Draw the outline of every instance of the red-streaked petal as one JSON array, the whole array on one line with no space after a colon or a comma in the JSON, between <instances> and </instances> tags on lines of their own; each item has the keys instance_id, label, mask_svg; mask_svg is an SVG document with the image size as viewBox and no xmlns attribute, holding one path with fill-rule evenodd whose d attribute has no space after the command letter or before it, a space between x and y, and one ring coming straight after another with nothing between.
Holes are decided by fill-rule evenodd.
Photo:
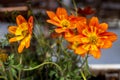
<instances>
[{"instance_id":1,"label":"red-streaked petal","mask_svg":"<svg viewBox=\"0 0 120 80\"><path fill-rule=\"evenodd\" d=\"M104 46L103 44L102 48L108 48L112 47L112 42L110 41L104 41Z\"/></svg>"},{"instance_id":2,"label":"red-streaked petal","mask_svg":"<svg viewBox=\"0 0 120 80\"><path fill-rule=\"evenodd\" d=\"M59 18L61 20L67 18L68 15L66 10L63 8L59 8L61 7L57 8L56 14Z\"/></svg>"},{"instance_id":3,"label":"red-streaked petal","mask_svg":"<svg viewBox=\"0 0 120 80\"><path fill-rule=\"evenodd\" d=\"M89 36L91 32L86 28L85 28L82 30L82 34L85 36L89 37Z\"/></svg>"},{"instance_id":4,"label":"red-streaked petal","mask_svg":"<svg viewBox=\"0 0 120 80\"><path fill-rule=\"evenodd\" d=\"M102 40L99 40L97 45L101 48L108 48L112 47L112 42L110 40L104 39L100 39Z\"/></svg>"},{"instance_id":5,"label":"red-streaked petal","mask_svg":"<svg viewBox=\"0 0 120 80\"><path fill-rule=\"evenodd\" d=\"M16 19L17 25L21 25L23 23L27 23L27 22L23 16L22 15L18 15Z\"/></svg>"},{"instance_id":6,"label":"red-streaked petal","mask_svg":"<svg viewBox=\"0 0 120 80\"><path fill-rule=\"evenodd\" d=\"M29 35L25 38L26 42L25 45L27 49L30 45L31 35Z\"/></svg>"},{"instance_id":7,"label":"red-streaked petal","mask_svg":"<svg viewBox=\"0 0 120 80\"><path fill-rule=\"evenodd\" d=\"M61 33L66 31L67 29L60 28L56 28L55 31L57 33Z\"/></svg>"},{"instance_id":8,"label":"red-streaked petal","mask_svg":"<svg viewBox=\"0 0 120 80\"><path fill-rule=\"evenodd\" d=\"M99 22L97 17L93 17L90 19L89 26L89 27L94 26L96 26L96 28L99 24Z\"/></svg>"},{"instance_id":9,"label":"red-streaked petal","mask_svg":"<svg viewBox=\"0 0 120 80\"><path fill-rule=\"evenodd\" d=\"M87 54L87 51L83 48L81 47L83 46L80 46L75 49L75 53L81 55Z\"/></svg>"},{"instance_id":10,"label":"red-streaked petal","mask_svg":"<svg viewBox=\"0 0 120 80\"><path fill-rule=\"evenodd\" d=\"M73 38L74 36L74 32L68 29L68 30L65 31L64 35L65 39L67 37Z\"/></svg>"},{"instance_id":11,"label":"red-streaked petal","mask_svg":"<svg viewBox=\"0 0 120 80\"><path fill-rule=\"evenodd\" d=\"M58 22L60 22L59 18L57 17L55 13L51 11L47 11L47 13L50 19L51 20L57 23ZM47 19L47 21L48 21L48 20Z\"/></svg>"},{"instance_id":12,"label":"red-streaked petal","mask_svg":"<svg viewBox=\"0 0 120 80\"><path fill-rule=\"evenodd\" d=\"M90 50L91 44L86 44L82 45L82 48L88 51Z\"/></svg>"},{"instance_id":13,"label":"red-streaked petal","mask_svg":"<svg viewBox=\"0 0 120 80\"><path fill-rule=\"evenodd\" d=\"M77 36L72 37L71 41L73 42L76 41L81 43L81 38L84 36L80 35L75 35Z\"/></svg>"},{"instance_id":14,"label":"red-streaked petal","mask_svg":"<svg viewBox=\"0 0 120 80\"><path fill-rule=\"evenodd\" d=\"M8 29L10 33L15 34L17 27L15 26L10 26Z\"/></svg>"},{"instance_id":15,"label":"red-streaked petal","mask_svg":"<svg viewBox=\"0 0 120 80\"><path fill-rule=\"evenodd\" d=\"M25 42L26 41L22 40L18 48L18 53L21 53L23 50L25 46Z\"/></svg>"},{"instance_id":16,"label":"red-streaked petal","mask_svg":"<svg viewBox=\"0 0 120 80\"><path fill-rule=\"evenodd\" d=\"M108 27L108 24L104 23L101 23L98 28L98 33L102 33L106 31L107 31Z\"/></svg>"},{"instance_id":17,"label":"red-streaked petal","mask_svg":"<svg viewBox=\"0 0 120 80\"><path fill-rule=\"evenodd\" d=\"M57 22L52 20L47 20L47 22L52 24L58 27L61 27L60 23Z\"/></svg>"},{"instance_id":18,"label":"red-streaked petal","mask_svg":"<svg viewBox=\"0 0 120 80\"><path fill-rule=\"evenodd\" d=\"M77 24L71 23L69 27L66 27L73 30L74 29L77 27Z\"/></svg>"},{"instance_id":19,"label":"red-streaked petal","mask_svg":"<svg viewBox=\"0 0 120 80\"><path fill-rule=\"evenodd\" d=\"M46 12L50 19L52 19L57 16L56 15L53 11L46 11Z\"/></svg>"},{"instance_id":20,"label":"red-streaked petal","mask_svg":"<svg viewBox=\"0 0 120 80\"><path fill-rule=\"evenodd\" d=\"M29 16L31 17L28 19L29 28L31 28L32 30L33 26L33 16Z\"/></svg>"},{"instance_id":21,"label":"red-streaked petal","mask_svg":"<svg viewBox=\"0 0 120 80\"><path fill-rule=\"evenodd\" d=\"M97 52L96 50L90 50L90 53L94 58L99 59L101 56L101 52L98 48Z\"/></svg>"},{"instance_id":22,"label":"red-streaked petal","mask_svg":"<svg viewBox=\"0 0 120 80\"><path fill-rule=\"evenodd\" d=\"M111 32L105 32L101 34L100 33L100 37L104 39L107 39L113 42L113 41L117 40L117 35L115 33Z\"/></svg>"},{"instance_id":23,"label":"red-streaked petal","mask_svg":"<svg viewBox=\"0 0 120 80\"><path fill-rule=\"evenodd\" d=\"M85 24L81 22L78 22L77 25L77 31L80 33L82 33L83 29L87 28L88 26Z\"/></svg>"}]
</instances>

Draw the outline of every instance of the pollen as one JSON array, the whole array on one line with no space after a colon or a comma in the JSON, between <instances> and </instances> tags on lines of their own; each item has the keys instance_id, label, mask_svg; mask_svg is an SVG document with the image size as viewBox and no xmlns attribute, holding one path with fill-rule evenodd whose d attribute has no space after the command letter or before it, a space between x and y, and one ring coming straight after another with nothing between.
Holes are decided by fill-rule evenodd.
<instances>
[{"instance_id":1,"label":"pollen","mask_svg":"<svg viewBox=\"0 0 120 80\"><path fill-rule=\"evenodd\" d=\"M91 35L89 38L90 43L92 44L96 44L98 40L98 37L95 35Z\"/></svg>"},{"instance_id":2,"label":"pollen","mask_svg":"<svg viewBox=\"0 0 120 80\"><path fill-rule=\"evenodd\" d=\"M62 20L61 23L61 25L64 27L69 27L70 26L70 22L69 21L65 19L66 20Z\"/></svg>"},{"instance_id":3,"label":"pollen","mask_svg":"<svg viewBox=\"0 0 120 80\"><path fill-rule=\"evenodd\" d=\"M22 34L25 38L28 34L28 31L27 30L23 30L25 31L22 31Z\"/></svg>"}]
</instances>

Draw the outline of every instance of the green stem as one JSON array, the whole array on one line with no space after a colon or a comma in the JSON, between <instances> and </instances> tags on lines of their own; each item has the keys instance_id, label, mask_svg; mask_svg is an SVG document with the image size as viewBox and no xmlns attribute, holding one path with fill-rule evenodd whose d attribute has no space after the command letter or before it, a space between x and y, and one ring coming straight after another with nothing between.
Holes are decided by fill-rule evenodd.
<instances>
[{"instance_id":1,"label":"green stem","mask_svg":"<svg viewBox=\"0 0 120 80\"><path fill-rule=\"evenodd\" d=\"M55 65L58 69L60 71L61 75L63 75L61 67L55 63L51 62L45 62L41 64L32 68L27 69L23 69L23 71L30 71L41 67L45 65L50 64Z\"/></svg>"},{"instance_id":2,"label":"green stem","mask_svg":"<svg viewBox=\"0 0 120 80\"><path fill-rule=\"evenodd\" d=\"M84 80L87 80L83 72L82 71L81 69L80 72Z\"/></svg>"},{"instance_id":3,"label":"green stem","mask_svg":"<svg viewBox=\"0 0 120 80\"><path fill-rule=\"evenodd\" d=\"M21 70L18 71L18 76L17 80L20 80Z\"/></svg>"},{"instance_id":4,"label":"green stem","mask_svg":"<svg viewBox=\"0 0 120 80\"><path fill-rule=\"evenodd\" d=\"M81 69L87 61L88 57L88 55L87 55L81 65L80 68Z\"/></svg>"},{"instance_id":5,"label":"green stem","mask_svg":"<svg viewBox=\"0 0 120 80\"><path fill-rule=\"evenodd\" d=\"M0 59L0 63L2 66L1 67L2 71L2 75L3 75L5 76L0 76L0 78L5 78L3 79L8 80L6 70L4 65L2 61Z\"/></svg>"},{"instance_id":6,"label":"green stem","mask_svg":"<svg viewBox=\"0 0 120 80\"><path fill-rule=\"evenodd\" d=\"M75 12L76 17L77 15L77 6L75 2L75 0L72 0L74 6Z\"/></svg>"},{"instance_id":7,"label":"green stem","mask_svg":"<svg viewBox=\"0 0 120 80\"><path fill-rule=\"evenodd\" d=\"M14 80L12 76L11 70L10 67L8 71L10 80Z\"/></svg>"},{"instance_id":8,"label":"green stem","mask_svg":"<svg viewBox=\"0 0 120 80\"><path fill-rule=\"evenodd\" d=\"M7 80L6 77L2 76L0 76L0 80L1 79Z\"/></svg>"},{"instance_id":9,"label":"green stem","mask_svg":"<svg viewBox=\"0 0 120 80\"><path fill-rule=\"evenodd\" d=\"M70 57L69 53L65 50L68 50L63 47L63 44L60 44L64 41L62 41L62 37L59 43L60 47L67 57Z\"/></svg>"},{"instance_id":10,"label":"green stem","mask_svg":"<svg viewBox=\"0 0 120 80\"><path fill-rule=\"evenodd\" d=\"M17 80L20 80L21 74L21 69L18 69L18 76ZM19 65L23 64L22 63L22 54L20 54L20 58Z\"/></svg>"}]
</instances>

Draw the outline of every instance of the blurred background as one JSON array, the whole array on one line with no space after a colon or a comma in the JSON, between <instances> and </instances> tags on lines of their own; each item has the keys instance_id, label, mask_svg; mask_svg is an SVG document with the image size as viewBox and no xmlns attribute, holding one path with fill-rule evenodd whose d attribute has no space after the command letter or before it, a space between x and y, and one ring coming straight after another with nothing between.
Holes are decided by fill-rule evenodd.
<instances>
[{"instance_id":1,"label":"blurred background","mask_svg":"<svg viewBox=\"0 0 120 80\"><path fill-rule=\"evenodd\" d=\"M93 74L97 75L96 77L92 77L91 80L120 80L120 0L75 0L77 7L82 8L83 8L86 6L90 6L96 13L89 16L97 16L100 20L100 22L107 22L109 25L109 31L111 31L117 34L118 35L118 39L115 43L114 41L112 48L106 50L102 50L102 54L101 58L97 60L92 57L89 57L88 63L89 61L90 68L93 73ZM39 19L44 23L48 17L47 16L45 11L48 10L56 10L57 7L66 7L66 9L74 9L74 4L73 6L72 0L0 0L0 39L4 38L4 34L8 33L7 28L10 24L15 24L15 17L19 14L21 14L26 17L30 16L31 12L29 10L33 9L32 10L32 14L38 19ZM47 30L47 25L46 28Z\"/></svg>"}]
</instances>

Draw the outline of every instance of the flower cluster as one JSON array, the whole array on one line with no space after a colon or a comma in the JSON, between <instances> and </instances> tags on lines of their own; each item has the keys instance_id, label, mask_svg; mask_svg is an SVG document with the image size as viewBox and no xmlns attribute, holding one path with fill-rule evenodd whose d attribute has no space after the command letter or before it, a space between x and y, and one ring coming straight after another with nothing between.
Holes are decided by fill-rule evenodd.
<instances>
[{"instance_id":1,"label":"flower cluster","mask_svg":"<svg viewBox=\"0 0 120 80\"><path fill-rule=\"evenodd\" d=\"M0 45L0 79L2 78L6 80L30 80L32 77L32 80L48 80L48 78L51 80L89 80L92 75L90 70L89 69L89 65L87 60L88 56L92 56L96 59L99 59L101 56L101 50L102 48L106 49L112 47L112 43L117 40L117 36L115 33L111 32L108 31L108 24L106 23L100 23L98 17L92 16L94 17L87 16L93 14L97 11L93 10L90 6L83 8L77 8L77 7L74 0L73 0L74 8L76 8L71 10L72 14L69 14L65 8L59 7L56 10L56 12L50 11L46 11L48 18L46 21L46 16L42 15L38 16L38 14L34 14L32 10L33 9L31 5L26 5L29 7L28 11L28 15L33 15L28 18L28 20L27 20L21 15L20 14L16 16L16 25L14 26L9 26L7 30L11 33L5 35L6 39L1 40ZM48 24L47 23L53 24L54 28L48 28ZM29 48L29 50L23 50L27 48ZM34 23L36 25L33 25L33 21ZM50 33L50 37L48 36ZM18 42L17 44L14 42ZM30 72L34 72L33 74Z\"/></svg>"},{"instance_id":2,"label":"flower cluster","mask_svg":"<svg viewBox=\"0 0 120 80\"><path fill-rule=\"evenodd\" d=\"M99 21L97 17L93 17L89 19L85 18L87 17L72 15L74 14L68 15L68 14L66 10L66 9L60 7L58 8L57 9L56 13L55 13L52 11L47 11L47 13L50 19L47 20L47 22L52 24L56 26L55 31L57 34L61 34L64 38L65 39L70 43L70 47L75 53L84 57L85 55L89 54L98 59L99 57L100 59L101 53L100 49L103 48L110 48L112 46L112 42L113 42L117 39L117 35L116 34L112 32L108 32L107 30L108 28L108 24L106 23L99 23Z\"/></svg>"}]
</instances>

